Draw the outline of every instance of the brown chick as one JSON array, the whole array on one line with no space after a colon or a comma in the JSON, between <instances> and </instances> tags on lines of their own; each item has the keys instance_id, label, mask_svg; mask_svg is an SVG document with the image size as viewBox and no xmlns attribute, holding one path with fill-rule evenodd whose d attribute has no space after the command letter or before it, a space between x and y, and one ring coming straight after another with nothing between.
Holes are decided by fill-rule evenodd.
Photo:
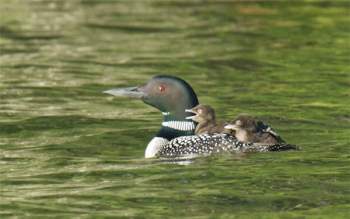
<instances>
[{"instance_id":1,"label":"brown chick","mask_svg":"<svg viewBox=\"0 0 350 219\"><path fill-rule=\"evenodd\" d=\"M229 130L225 130L224 125L224 123L217 123L214 109L210 106L200 104L195 107L191 109L186 109L186 112L190 112L196 115L192 116L186 117L186 119L191 119L196 122L198 123L196 127L195 132L196 135L203 134L223 133L227 133L231 132Z\"/></svg>"},{"instance_id":2,"label":"brown chick","mask_svg":"<svg viewBox=\"0 0 350 219\"><path fill-rule=\"evenodd\" d=\"M271 127L267 125L260 121L256 121L253 117L246 115L239 115L236 119L231 122L223 127L226 129L235 131L234 134L236 138L240 141L245 142L258 143L269 144L273 144L284 143L283 139L275 132L273 131Z\"/></svg>"}]
</instances>

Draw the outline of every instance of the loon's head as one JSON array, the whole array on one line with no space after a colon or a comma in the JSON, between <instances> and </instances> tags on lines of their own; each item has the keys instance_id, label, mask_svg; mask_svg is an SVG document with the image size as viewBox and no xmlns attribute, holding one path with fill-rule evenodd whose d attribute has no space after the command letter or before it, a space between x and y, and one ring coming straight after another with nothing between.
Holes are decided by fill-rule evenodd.
<instances>
[{"instance_id":1,"label":"loon's head","mask_svg":"<svg viewBox=\"0 0 350 219\"><path fill-rule=\"evenodd\" d=\"M174 76L162 75L158 75L149 80L145 85L136 87L120 88L108 90L104 92L115 96L125 96L129 97L142 99L145 103L150 105L158 109L165 114L170 114L178 120L185 120L185 117L190 114L184 111L187 109L192 108L198 104L198 100L196 95L191 86L185 81L179 78Z\"/></svg>"}]
</instances>

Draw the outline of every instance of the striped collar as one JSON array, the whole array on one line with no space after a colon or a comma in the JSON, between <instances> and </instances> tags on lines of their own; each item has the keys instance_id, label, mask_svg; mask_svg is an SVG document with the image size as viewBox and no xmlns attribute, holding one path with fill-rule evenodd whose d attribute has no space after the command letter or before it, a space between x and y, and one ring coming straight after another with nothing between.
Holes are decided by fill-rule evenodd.
<instances>
[{"instance_id":1,"label":"striped collar","mask_svg":"<svg viewBox=\"0 0 350 219\"><path fill-rule=\"evenodd\" d=\"M169 112L162 112L163 117L164 116L162 124L162 127L165 127L181 131L194 131L196 126L194 122L191 120L185 120L185 118L181 119L175 117Z\"/></svg>"},{"instance_id":2,"label":"striped collar","mask_svg":"<svg viewBox=\"0 0 350 219\"><path fill-rule=\"evenodd\" d=\"M164 116L166 116L170 115L170 112L162 112L163 117Z\"/></svg>"},{"instance_id":3,"label":"striped collar","mask_svg":"<svg viewBox=\"0 0 350 219\"><path fill-rule=\"evenodd\" d=\"M163 127L166 127L178 130L185 131L193 131L195 128L195 126L194 122L190 121L163 121L162 124Z\"/></svg>"}]
</instances>

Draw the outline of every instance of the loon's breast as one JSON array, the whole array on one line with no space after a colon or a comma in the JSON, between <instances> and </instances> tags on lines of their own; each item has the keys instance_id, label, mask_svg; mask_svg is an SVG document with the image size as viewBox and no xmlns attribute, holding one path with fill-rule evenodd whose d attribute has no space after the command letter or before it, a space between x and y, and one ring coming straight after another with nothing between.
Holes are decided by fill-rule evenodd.
<instances>
[{"instance_id":1,"label":"loon's breast","mask_svg":"<svg viewBox=\"0 0 350 219\"><path fill-rule=\"evenodd\" d=\"M284 144L266 145L250 143L246 143L239 141L233 136L229 134L200 134L202 135L185 136L179 137L174 139L163 145L157 153L156 156L160 158L168 158L172 159L177 158L193 158L193 157L209 155L214 153L227 152L235 153L254 152L282 151L287 150L293 150L297 149L295 145Z\"/></svg>"}]
</instances>

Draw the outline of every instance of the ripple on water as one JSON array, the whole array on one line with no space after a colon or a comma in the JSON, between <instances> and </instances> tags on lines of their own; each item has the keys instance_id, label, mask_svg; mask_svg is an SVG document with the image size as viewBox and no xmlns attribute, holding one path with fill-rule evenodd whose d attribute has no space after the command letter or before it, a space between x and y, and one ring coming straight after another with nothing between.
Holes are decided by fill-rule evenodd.
<instances>
[{"instance_id":1,"label":"ripple on water","mask_svg":"<svg viewBox=\"0 0 350 219\"><path fill-rule=\"evenodd\" d=\"M0 6L1 19L0 30L0 178L1 197L0 201L1 217L70 217L223 218L256 218L321 217L348 218L350 201L349 150L349 40L349 5L346 1L336 2L314 2L308 1L286 2L195 1L157 1L63 0L59 1L1 1ZM214 156L195 159L188 165L143 159L145 147L157 130L161 121L158 111L140 101L105 96L102 91L115 87L134 86L140 85L156 74L172 74L187 79L197 92L201 103L212 104L221 120L232 119L239 113L247 112L271 124L289 142L300 146L302 150L293 152Z\"/></svg>"}]
</instances>

